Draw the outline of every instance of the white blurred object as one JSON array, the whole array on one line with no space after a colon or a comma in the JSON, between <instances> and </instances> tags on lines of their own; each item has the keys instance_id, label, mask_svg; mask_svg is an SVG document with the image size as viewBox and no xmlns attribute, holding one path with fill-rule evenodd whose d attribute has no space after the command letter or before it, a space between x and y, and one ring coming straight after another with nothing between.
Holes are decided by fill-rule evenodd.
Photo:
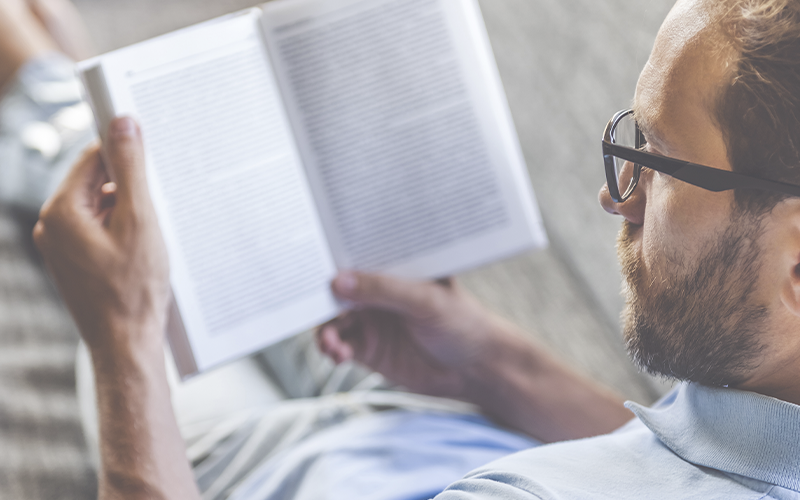
<instances>
[{"instance_id":1,"label":"white blurred object","mask_svg":"<svg viewBox=\"0 0 800 500\"><path fill-rule=\"evenodd\" d=\"M52 104L73 103L82 99L82 88L80 83L76 78L69 81L53 82L44 82L33 85L27 90L28 95L36 102L40 104Z\"/></svg>"},{"instance_id":2,"label":"white blurred object","mask_svg":"<svg viewBox=\"0 0 800 500\"><path fill-rule=\"evenodd\" d=\"M57 128L64 130L84 131L93 126L93 115L90 106L84 102L80 103L63 109L58 112L51 118L50 122Z\"/></svg>"},{"instance_id":3,"label":"white blurred object","mask_svg":"<svg viewBox=\"0 0 800 500\"><path fill-rule=\"evenodd\" d=\"M28 149L34 151L39 152L45 160L51 161L56 158L61 151L62 145L61 136L56 128L49 123L41 122L30 122L25 125L20 133L20 139L23 145Z\"/></svg>"},{"instance_id":4,"label":"white blurred object","mask_svg":"<svg viewBox=\"0 0 800 500\"><path fill-rule=\"evenodd\" d=\"M71 145L78 139L84 136L93 124L93 117L91 109L84 101L78 104L61 109L46 122L38 121L31 122L22 127L20 134L20 141L25 148L40 153L45 160L52 161L61 153L62 149Z\"/></svg>"},{"instance_id":5,"label":"white blurred object","mask_svg":"<svg viewBox=\"0 0 800 500\"><path fill-rule=\"evenodd\" d=\"M49 123L59 132L62 143L62 148L68 149L78 141L85 139L87 132L93 130L94 123L94 119L92 111L89 105L85 102L79 103L62 109L50 118Z\"/></svg>"},{"instance_id":6,"label":"white blurred object","mask_svg":"<svg viewBox=\"0 0 800 500\"><path fill-rule=\"evenodd\" d=\"M81 100L82 89L80 81L75 77L74 63L59 53L50 53L31 60L20 69L4 94L0 95L0 202L36 213L43 203L56 188L85 147L95 139L92 113L89 106Z\"/></svg>"}]
</instances>

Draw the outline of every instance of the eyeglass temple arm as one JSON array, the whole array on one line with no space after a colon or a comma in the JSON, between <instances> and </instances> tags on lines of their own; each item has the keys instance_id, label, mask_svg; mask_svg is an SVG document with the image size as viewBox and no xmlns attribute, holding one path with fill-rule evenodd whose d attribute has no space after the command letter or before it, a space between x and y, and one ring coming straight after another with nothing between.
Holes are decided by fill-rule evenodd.
<instances>
[{"instance_id":1,"label":"eyeglass temple arm","mask_svg":"<svg viewBox=\"0 0 800 500\"><path fill-rule=\"evenodd\" d=\"M666 174L688 183L711 191L718 192L735 189L758 189L777 192L800 197L800 186L762 179L728 171L705 166L671 158L667 158L621 146L604 142L606 151L616 156Z\"/></svg>"}]
</instances>

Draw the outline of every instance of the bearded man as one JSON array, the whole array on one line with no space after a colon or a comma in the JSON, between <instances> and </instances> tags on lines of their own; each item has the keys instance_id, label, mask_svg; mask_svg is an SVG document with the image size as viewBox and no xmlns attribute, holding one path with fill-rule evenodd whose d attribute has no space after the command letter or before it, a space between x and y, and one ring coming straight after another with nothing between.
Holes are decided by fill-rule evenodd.
<instances>
[{"instance_id":1,"label":"bearded man","mask_svg":"<svg viewBox=\"0 0 800 500\"><path fill-rule=\"evenodd\" d=\"M679 0L662 26L636 90L633 109L620 112L609 122L602 145L608 181L599 194L602 207L625 218L618 245L628 287L624 332L634 360L646 370L684 381L651 409L627 402L635 420L615 396L572 372L449 283L414 283L350 272L342 273L332 285L336 294L354 305L354 310L318 331L319 348L337 362L354 359L417 393L470 402L502 424L546 442L562 442L521 451L474 470L436 497L442 499L687 498L800 499L800 4L795 0ZM169 297L168 270L164 248L147 191L140 132L129 118L113 122L106 148L116 184L109 184L96 148L87 152L43 211L34 236L93 355L100 418L101 498L200 498L169 403L162 346ZM333 443L352 451L336 464L320 462L312 438L239 475L227 493L234 498L311 498L357 497L346 486L363 483L381 454L367 455L355 445L386 414L370 410L337 441L335 425L328 428L322 447L334 454ZM397 461L383 467L380 478L407 474L414 464ZM240 451L258 449L260 445L238 447L218 469L241 460ZM411 449L420 435L410 432L402 436Z\"/></svg>"}]
</instances>

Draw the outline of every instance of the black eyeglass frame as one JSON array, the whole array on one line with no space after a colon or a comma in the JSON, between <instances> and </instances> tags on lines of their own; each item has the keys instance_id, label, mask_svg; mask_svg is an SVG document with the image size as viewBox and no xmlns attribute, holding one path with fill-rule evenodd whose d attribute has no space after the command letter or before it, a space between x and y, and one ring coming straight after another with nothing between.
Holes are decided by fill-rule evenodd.
<instances>
[{"instance_id":1,"label":"black eyeglass frame","mask_svg":"<svg viewBox=\"0 0 800 500\"><path fill-rule=\"evenodd\" d=\"M629 109L620 111L613 116L606 126L602 143L607 183L610 195L615 202L621 203L627 200L635 190L643 166L704 189L715 192L737 189L757 189L800 197L800 186L769 180L729 171L692 163L639 150L644 143L644 137L636 123L636 149L614 144L613 139L617 127L621 120L627 116L633 114L633 110ZM634 163L633 179L625 193L620 193L615 171L614 156Z\"/></svg>"}]
</instances>

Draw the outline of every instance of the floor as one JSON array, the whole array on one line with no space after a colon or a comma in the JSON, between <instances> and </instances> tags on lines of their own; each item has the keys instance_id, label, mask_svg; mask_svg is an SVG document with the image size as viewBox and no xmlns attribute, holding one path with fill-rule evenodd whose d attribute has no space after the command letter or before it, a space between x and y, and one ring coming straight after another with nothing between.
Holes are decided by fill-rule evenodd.
<instances>
[{"instance_id":1,"label":"floor","mask_svg":"<svg viewBox=\"0 0 800 500\"><path fill-rule=\"evenodd\" d=\"M602 212L595 197L603 181L600 138L604 125L614 112L630 104L639 70L644 65L659 25L671 6L673 0L479 0L551 241L551 248L468 273L460 280L489 306L520 325L570 363L628 397L647 404L664 391L664 385L640 375L626 358L619 333L620 281L614 246L619 220ZM83 499L95 497L95 481L83 443L74 393L73 361L77 334L32 251L29 239L30 220L0 209L0 499ZM100 51L113 49L253 4L246 0L76 0Z\"/></svg>"}]
</instances>

